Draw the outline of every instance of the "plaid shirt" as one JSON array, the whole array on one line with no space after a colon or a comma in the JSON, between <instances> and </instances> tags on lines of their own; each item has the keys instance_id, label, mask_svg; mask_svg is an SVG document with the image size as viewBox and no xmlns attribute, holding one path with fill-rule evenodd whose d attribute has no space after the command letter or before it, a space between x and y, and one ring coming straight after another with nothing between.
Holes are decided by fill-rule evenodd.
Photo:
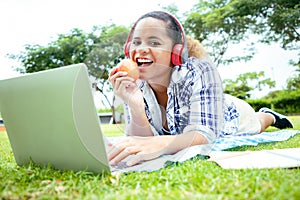
<instances>
[{"instance_id":1,"label":"plaid shirt","mask_svg":"<svg viewBox=\"0 0 300 200\"><path fill-rule=\"evenodd\" d=\"M154 135L160 135L169 134L174 135L186 132L198 132L206 137L208 142L212 142L218 137L234 133L238 130L238 116L239 116L233 103L226 101L223 93L222 82L216 67L209 62L190 57L187 62L180 66L175 66L173 69L169 86L167 91L168 95L168 101L166 109L166 117L169 131L164 130L162 123L161 109L150 86L148 85L146 81L141 81L138 83L144 96L145 108L146 114ZM130 123L129 109L127 105L125 105L125 114L127 117L126 123Z\"/></svg>"}]
</instances>

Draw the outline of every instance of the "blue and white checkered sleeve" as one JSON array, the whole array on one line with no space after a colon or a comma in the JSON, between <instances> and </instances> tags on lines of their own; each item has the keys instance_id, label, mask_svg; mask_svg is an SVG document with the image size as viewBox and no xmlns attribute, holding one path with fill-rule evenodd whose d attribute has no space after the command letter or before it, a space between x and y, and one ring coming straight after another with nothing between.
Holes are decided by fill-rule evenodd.
<instances>
[{"instance_id":1,"label":"blue and white checkered sleeve","mask_svg":"<svg viewBox=\"0 0 300 200\"><path fill-rule=\"evenodd\" d=\"M184 132L198 132L205 136L209 143L211 143L218 137L223 126L223 93L222 82L218 72L216 68L212 66L208 63L201 63L198 71L196 71L196 75L193 81L192 94L190 98L190 114L189 125L185 127Z\"/></svg>"}]
</instances>

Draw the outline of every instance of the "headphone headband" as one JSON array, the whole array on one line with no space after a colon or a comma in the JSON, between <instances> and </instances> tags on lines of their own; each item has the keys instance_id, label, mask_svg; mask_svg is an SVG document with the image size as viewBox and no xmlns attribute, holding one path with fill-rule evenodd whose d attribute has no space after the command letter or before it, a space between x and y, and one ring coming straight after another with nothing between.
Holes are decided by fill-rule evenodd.
<instances>
[{"instance_id":1,"label":"headphone headband","mask_svg":"<svg viewBox=\"0 0 300 200\"><path fill-rule=\"evenodd\" d=\"M132 38L133 33L138 22L142 19L148 17L154 17L150 15L156 13L161 14L165 14L174 21L180 32L180 37L181 43L176 43L173 48L172 53L172 57L171 55L173 65L180 65L187 61L188 55L188 53L186 41L184 30L181 24L176 17L171 14L164 11L153 11L142 16L138 19L132 27L130 31L126 42L124 48L124 53L126 57L130 58L130 45ZM161 20L163 20L160 18L156 18Z\"/></svg>"}]
</instances>

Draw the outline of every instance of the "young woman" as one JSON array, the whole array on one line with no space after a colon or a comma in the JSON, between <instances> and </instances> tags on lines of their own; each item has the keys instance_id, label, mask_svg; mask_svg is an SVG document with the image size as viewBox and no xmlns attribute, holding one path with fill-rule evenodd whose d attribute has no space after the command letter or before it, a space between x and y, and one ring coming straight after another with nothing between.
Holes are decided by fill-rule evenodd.
<instances>
[{"instance_id":1,"label":"young woman","mask_svg":"<svg viewBox=\"0 0 300 200\"><path fill-rule=\"evenodd\" d=\"M137 81L128 76L126 72L117 71L115 67L111 72L109 78L115 93L125 102L126 122L126 138L118 143L109 145L108 153L110 164L115 165L126 158L126 163L130 166L145 160L153 159L165 154L172 154L190 146L211 143L218 137L234 134L258 134L271 125L281 128L293 127L291 123L286 117L266 108L262 109L257 113L245 102L234 97L223 94L222 82L216 67L207 59L200 59L186 56L188 51L184 31L180 23L174 16L162 11L154 11L141 16L133 26L125 46L125 55L135 61L138 65L140 76Z\"/></svg>"}]
</instances>

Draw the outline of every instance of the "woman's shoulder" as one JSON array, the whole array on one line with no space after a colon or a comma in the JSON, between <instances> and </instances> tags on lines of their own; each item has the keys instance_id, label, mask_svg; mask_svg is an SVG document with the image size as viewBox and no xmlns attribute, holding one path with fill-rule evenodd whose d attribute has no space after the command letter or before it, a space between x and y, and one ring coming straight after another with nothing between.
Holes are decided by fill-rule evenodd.
<instances>
[{"instance_id":1,"label":"woman's shoulder","mask_svg":"<svg viewBox=\"0 0 300 200\"><path fill-rule=\"evenodd\" d=\"M190 57L186 63L185 64L186 68L190 70L194 70L199 71L210 69L216 69L216 68L211 59L208 57L203 58L199 59L194 57Z\"/></svg>"},{"instance_id":2,"label":"woman's shoulder","mask_svg":"<svg viewBox=\"0 0 300 200\"><path fill-rule=\"evenodd\" d=\"M189 79L199 78L203 73L216 70L216 68L212 62L208 59L199 59L194 57L190 57L187 61L187 62L179 66L175 66L173 69L171 78L173 82L187 81Z\"/></svg>"}]
</instances>

